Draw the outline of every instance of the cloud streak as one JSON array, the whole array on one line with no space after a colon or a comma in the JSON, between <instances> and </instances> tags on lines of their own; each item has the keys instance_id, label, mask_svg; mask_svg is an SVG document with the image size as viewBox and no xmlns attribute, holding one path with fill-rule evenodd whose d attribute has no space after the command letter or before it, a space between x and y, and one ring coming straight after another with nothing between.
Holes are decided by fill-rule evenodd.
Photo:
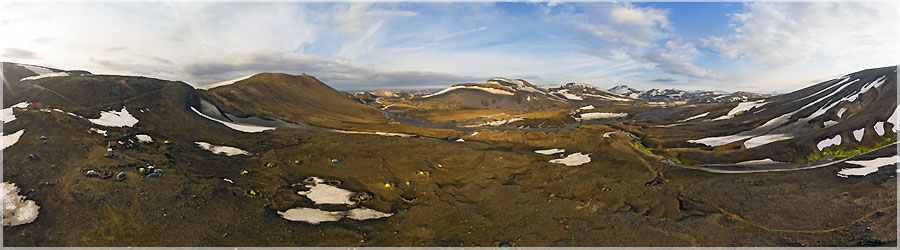
<instances>
[{"instance_id":1,"label":"cloud streak","mask_svg":"<svg viewBox=\"0 0 900 250\"><path fill-rule=\"evenodd\" d=\"M415 88L485 80L495 76L523 78L537 84L581 82L603 87L624 84L640 88L665 88L678 84L684 88L782 92L805 87L811 79L823 79L864 69L897 64L897 2L834 3L743 3L740 8L721 8L721 21L700 23L684 21L694 14L694 8L670 8L661 3L224 3L17 3L0 3L0 29L4 30L3 59L64 69L84 69L95 73L137 75L184 81L198 86L262 72L308 73L339 89ZM717 3L687 3L687 7L716 10Z\"/></svg>"},{"instance_id":2,"label":"cloud streak","mask_svg":"<svg viewBox=\"0 0 900 250\"><path fill-rule=\"evenodd\" d=\"M3 57L5 58L16 59L39 59L39 57L37 57L36 53L26 50L18 48L6 48L3 53Z\"/></svg>"},{"instance_id":3,"label":"cloud streak","mask_svg":"<svg viewBox=\"0 0 900 250\"><path fill-rule=\"evenodd\" d=\"M224 61L218 60L194 63L185 66L182 71L192 79L203 79L207 83L213 83L261 72L279 72L291 74L295 74L315 72L314 76L330 84L347 90L384 88L389 89L401 89L422 86L445 86L456 83L476 80L481 78L463 77L450 74L423 71L387 70L372 65L358 64L344 60L330 59L317 56L301 55L287 55L274 53L256 54L236 55L228 56L232 60Z\"/></svg>"}]
</instances>

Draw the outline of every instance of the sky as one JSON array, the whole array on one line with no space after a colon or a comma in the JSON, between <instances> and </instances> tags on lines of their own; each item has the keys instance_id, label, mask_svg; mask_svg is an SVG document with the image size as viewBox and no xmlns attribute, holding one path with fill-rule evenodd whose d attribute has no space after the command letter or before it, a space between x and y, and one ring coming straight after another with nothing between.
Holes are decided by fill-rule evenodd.
<instances>
[{"instance_id":1,"label":"sky","mask_svg":"<svg viewBox=\"0 0 900 250\"><path fill-rule=\"evenodd\" d=\"M304 73L314 76L338 90L353 90L441 88L464 82L482 82L492 77L523 79L537 85L578 82L606 88L624 84L639 89L661 88L784 93L864 69L897 65L900 46L898 39L898 2L704 2L684 3L662 2L466 2L462 3L370 2L319 3L313 2L257 3L166 2L162 3L46 3L0 2L0 58L4 61L92 71L96 74L140 75L183 82L200 86L263 72Z\"/></svg>"}]
</instances>

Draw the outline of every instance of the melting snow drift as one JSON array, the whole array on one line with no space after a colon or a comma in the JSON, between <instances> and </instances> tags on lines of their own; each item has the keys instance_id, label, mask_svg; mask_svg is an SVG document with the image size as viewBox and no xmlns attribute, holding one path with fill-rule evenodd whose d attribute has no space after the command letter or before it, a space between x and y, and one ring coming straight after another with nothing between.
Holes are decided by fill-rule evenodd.
<instances>
[{"instance_id":1,"label":"melting snow drift","mask_svg":"<svg viewBox=\"0 0 900 250\"><path fill-rule=\"evenodd\" d=\"M8 108L2 109L2 119L3 123L7 123L12 121L16 119L13 112L13 108L25 108L30 104L26 102L22 102L17 104L16 104Z\"/></svg>"},{"instance_id":2,"label":"melting snow drift","mask_svg":"<svg viewBox=\"0 0 900 250\"><path fill-rule=\"evenodd\" d=\"M0 195L2 195L3 216L2 221L3 226L15 226L33 222L38 216L40 207L32 200L26 200L26 197L18 194L19 190L13 183L3 182L0 186Z\"/></svg>"},{"instance_id":3,"label":"melting snow drift","mask_svg":"<svg viewBox=\"0 0 900 250\"><path fill-rule=\"evenodd\" d=\"M562 153L566 151L563 149L557 149L553 148L555 149L537 150L536 150L533 152L540 154L546 155L550 155L558 153Z\"/></svg>"},{"instance_id":4,"label":"melting snow drift","mask_svg":"<svg viewBox=\"0 0 900 250\"><path fill-rule=\"evenodd\" d=\"M377 219L391 216L393 213L385 213L369 208L361 207L347 211L327 211L319 209L300 207L277 213L285 219L293 221L301 221L313 224L317 224L323 222L337 221L343 218L348 218L356 220L360 220ZM342 189L325 183L323 179L316 177L309 177L306 182L311 182L305 185L310 190L297 192L299 194L305 196L317 204L355 204L350 198L356 193L351 191Z\"/></svg>"},{"instance_id":5,"label":"melting snow drift","mask_svg":"<svg viewBox=\"0 0 900 250\"><path fill-rule=\"evenodd\" d=\"M681 120L680 121L680 122L684 122L699 118L707 116L710 112L705 112L707 113L704 113L689 117L685 119Z\"/></svg>"},{"instance_id":6,"label":"melting snow drift","mask_svg":"<svg viewBox=\"0 0 900 250\"><path fill-rule=\"evenodd\" d=\"M5 149L15 144L20 138L24 132L24 128L12 134L7 135L3 135L1 130L0 133L1 136L2 134L2 141L3 145L2 149Z\"/></svg>"},{"instance_id":7,"label":"melting snow drift","mask_svg":"<svg viewBox=\"0 0 900 250\"><path fill-rule=\"evenodd\" d=\"M317 224L323 222L337 221L345 217L356 220L360 220L377 219L391 216L391 213L385 213L375 210L367 208L358 208L347 211L328 211L312 208L293 208L284 212L278 211L277 213L287 220L296 221L301 221L313 224Z\"/></svg>"},{"instance_id":8,"label":"melting snow drift","mask_svg":"<svg viewBox=\"0 0 900 250\"><path fill-rule=\"evenodd\" d=\"M351 191L325 184L323 179L312 177L313 183L304 186L310 189L307 191L299 191L298 194L305 196L317 204L351 204L355 203L349 199L356 193Z\"/></svg>"},{"instance_id":9,"label":"melting snow drift","mask_svg":"<svg viewBox=\"0 0 900 250\"><path fill-rule=\"evenodd\" d=\"M262 131L275 129L275 127L268 127L249 125L238 124L230 122L222 121L208 116L200 112L196 108L192 107L190 108L200 116L210 120L218 122L227 126L230 128L243 132L251 133L262 132Z\"/></svg>"},{"instance_id":10,"label":"melting snow drift","mask_svg":"<svg viewBox=\"0 0 900 250\"><path fill-rule=\"evenodd\" d=\"M89 131L92 132L105 136L109 135L108 134L106 130L102 130L95 128L90 128Z\"/></svg>"},{"instance_id":11,"label":"melting snow drift","mask_svg":"<svg viewBox=\"0 0 900 250\"><path fill-rule=\"evenodd\" d=\"M423 96L423 98L427 98L443 94L450 91L457 89L472 89L479 90L487 92L494 94L509 95L513 95L515 94L505 90L485 87L471 86L453 86L433 94Z\"/></svg>"},{"instance_id":12,"label":"melting snow drift","mask_svg":"<svg viewBox=\"0 0 900 250\"><path fill-rule=\"evenodd\" d=\"M854 139L857 141L861 141L864 135L865 129L865 127L861 128L857 130L854 130L853 133Z\"/></svg>"},{"instance_id":13,"label":"melting snow drift","mask_svg":"<svg viewBox=\"0 0 900 250\"><path fill-rule=\"evenodd\" d=\"M101 117L96 119L89 119L89 121L95 124L108 127L132 127L139 122L136 118L131 115L124 106L121 111L101 111Z\"/></svg>"},{"instance_id":14,"label":"melting snow drift","mask_svg":"<svg viewBox=\"0 0 900 250\"><path fill-rule=\"evenodd\" d=\"M819 142L817 145L818 150L823 150L823 149L833 145L840 145L841 143L841 135L837 135L833 138L827 138Z\"/></svg>"},{"instance_id":15,"label":"melting snow drift","mask_svg":"<svg viewBox=\"0 0 900 250\"><path fill-rule=\"evenodd\" d=\"M900 160L900 156L894 154L893 156L874 159L870 160L852 161L846 161L845 163L863 166L862 168L846 168L839 171L838 176L845 177L851 175L864 176L876 172L880 167L898 163Z\"/></svg>"},{"instance_id":16,"label":"melting snow drift","mask_svg":"<svg viewBox=\"0 0 900 250\"><path fill-rule=\"evenodd\" d=\"M25 78L20 79L20 81L35 80L43 78L52 77L60 77L69 76L69 74L65 72L51 72L53 73L48 73L40 74L36 76L25 77Z\"/></svg>"},{"instance_id":17,"label":"melting snow drift","mask_svg":"<svg viewBox=\"0 0 900 250\"><path fill-rule=\"evenodd\" d=\"M142 134L140 134L135 136L138 140L145 143L149 143L153 142L152 138L148 135Z\"/></svg>"},{"instance_id":18,"label":"melting snow drift","mask_svg":"<svg viewBox=\"0 0 900 250\"><path fill-rule=\"evenodd\" d=\"M552 163L556 163L563 164L567 166L578 166L587 163L591 161L589 154L583 154L579 152L571 154L564 158L551 160L548 162Z\"/></svg>"},{"instance_id":19,"label":"melting snow drift","mask_svg":"<svg viewBox=\"0 0 900 250\"><path fill-rule=\"evenodd\" d=\"M768 135L764 135L755 137L748 140L744 142L745 148L752 148L767 144L773 142L790 139L794 137L787 134L770 134Z\"/></svg>"},{"instance_id":20,"label":"melting snow drift","mask_svg":"<svg viewBox=\"0 0 900 250\"><path fill-rule=\"evenodd\" d=\"M212 145L212 144L205 142L194 142L201 148L207 150L215 154L220 154L224 153L228 156L239 155L248 155L249 152L238 148L227 146Z\"/></svg>"},{"instance_id":21,"label":"melting snow drift","mask_svg":"<svg viewBox=\"0 0 900 250\"><path fill-rule=\"evenodd\" d=\"M624 117L628 115L627 113L609 113L596 112L592 113L584 113L580 115L580 118L576 118L576 120L580 120L578 121L585 120L602 119L613 118L617 118Z\"/></svg>"}]
</instances>

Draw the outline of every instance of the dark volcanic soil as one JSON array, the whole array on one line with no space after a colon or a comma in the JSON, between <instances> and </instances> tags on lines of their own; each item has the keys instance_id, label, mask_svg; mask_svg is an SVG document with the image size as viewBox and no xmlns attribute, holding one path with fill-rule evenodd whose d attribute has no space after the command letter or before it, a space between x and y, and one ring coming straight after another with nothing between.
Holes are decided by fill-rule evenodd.
<instances>
[{"instance_id":1,"label":"dark volcanic soil","mask_svg":"<svg viewBox=\"0 0 900 250\"><path fill-rule=\"evenodd\" d=\"M562 246L624 246L684 247L695 246L897 246L897 166L885 166L867 176L838 177L839 170L854 166L844 163L800 171L730 174L712 173L668 164L672 156L696 155L713 160L743 161L745 155L756 156L788 152L806 144L774 144L763 151L725 148L696 148L683 140L734 132L768 120L745 115L716 124L693 121L684 126L666 127L658 126L710 111L709 119L728 112L735 104L715 104L665 109L680 113L663 117L658 105L594 103L596 112L627 112L628 117L575 123L569 111L580 107L508 114L527 118L504 126L461 129L460 122L482 122L497 111L437 110L424 109L408 113L408 119L387 120L379 108L362 106L348 99L316 107L320 110L337 109L343 114L335 117L309 110L292 110L291 97L315 98L298 86L273 105L256 104L242 111L238 101L225 112L253 117L284 117L331 129L415 134L407 137L332 132L328 130L284 127L257 133L243 133L197 115L189 109L203 96L186 84L140 77L108 76L70 76L18 82L4 81L4 108L22 101L43 101L48 111L14 109L16 120L3 124L4 136L25 129L17 143L3 150L3 181L16 184L21 194L41 206L35 222L3 228L4 247L80 246L87 247L280 246L499 246L506 243L519 247ZM320 177L345 190L372 195L370 200L349 205L315 205L313 200L296 193L307 189L299 184L309 177ZM357 221L349 218L316 224L283 219L278 213L298 207L343 211L362 207L393 214L386 218ZM104 111L124 109L140 121L133 127L108 128L88 122ZM248 150L249 155L218 155L197 146L196 141ZM230 94L241 96L235 100L251 102L261 89L254 86L221 94L218 100L224 106ZM587 154L591 161L575 167L548 162L575 153ZM896 145L860 156L859 160L896 155ZM157 178L144 177L137 168L151 164L165 171ZM83 176L90 168L110 177L124 171L126 180ZM104 157L108 141L121 141L111 158ZM534 150L563 149L567 152L543 156ZM358 112L369 114L360 121L341 120ZM153 143L138 142L137 134L151 135ZM108 130L108 137L88 131L92 128ZM335 91L315 80L317 90ZM39 160L28 160L28 154L39 155ZM892 143L897 137L888 131ZM873 135L866 143L875 144Z\"/></svg>"},{"instance_id":2,"label":"dark volcanic soil","mask_svg":"<svg viewBox=\"0 0 900 250\"><path fill-rule=\"evenodd\" d=\"M102 158L107 138L85 131L90 124L62 113L18 112L19 122L5 128L10 133L23 126L27 130L18 143L4 152L4 180L16 182L24 195L40 204L40 215L34 223L4 228L5 246L491 246L508 241L520 246L852 246L874 243L896 245L896 167L886 167L866 177L841 178L836 176L839 166L803 171L751 174L715 174L671 167L633 147L627 137L616 134L607 139L598 135L614 130L601 125L544 135L554 140L531 138L534 145L473 138L466 142L318 132L296 129L281 129L255 134L238 133L189 135L175 130L109 129L110 138L122 138L139 132L151 135L157 142L117 149L115 158ZM296 194L298 188L290 186L310 176L341 180L341 188L374 194L366 207L395 214L387 218L367 221L343 220L315 225L281 219L276 212L299 206L310 206L312 202ZM553 146L591 154L591 162L574 168L546 162L558 156L543 156L530 151ZM214 155L195 146L193 140L234 146L253 152L251 156ZM167 171L159 178L141 177L131 165L149 162ZM129 175L125 181L84 177L81 171L90 168ZM42 157L35 162L25 159L30 152ZM52 138L44 145L37 138L42 134ZM262 192L257 198L245 194L251 189ZM61 126L42 126L54 118ZM278 163L274 168L263 167L266 162ZM251 175L240 175L242 169L252 170ZM166 139L174 141L168 146L159 142ZM385 189L384 182L396 185Z\"/></svg>"}]
</instances>

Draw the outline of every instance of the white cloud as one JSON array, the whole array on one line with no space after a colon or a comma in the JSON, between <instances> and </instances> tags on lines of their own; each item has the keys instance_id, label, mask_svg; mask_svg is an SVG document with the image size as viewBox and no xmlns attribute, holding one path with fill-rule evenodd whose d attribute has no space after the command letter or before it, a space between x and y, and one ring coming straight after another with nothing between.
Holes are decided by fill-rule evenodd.
<instances>
[{"instance_id":1,"label":"white cloud","mask_svg":"<svg viewBox=\"0 0 900 250\"><path fill-rule=\"evenodd\" d=\"M628 5L623 5L612 9L609 17L613 24L621 24L629 26L636 27L643 29L652 29L657 26L663 29L668 29L670 25L668 18L668 11L650 8L639 8Z\"/></svg>"},{"instance_id":2,"label":"white cloud","mask_svg":"<svg viewBox=\"0 0 900 250\"><path fill-rule=\"evenodd\" d=\"M645 7L637 7L627 3L623 4L594 4L578 6L582 13L563 12L554 17L556 21L567 23L582 35L594 39L573 39L576 48L586 53L603 58L612 58L615 53L629 55L625 58L617 58L621 63L633 65L650 64L650 67L642 66L646 69L658 68L669 74L698 78L708 78L718 76L710 70L696 65L694 61L700 54L693 42L683 41L675 32L667 10Z\"/></svg>"},{"instance_id":3,"label":"white cloud","mask_svg":"<svg viewBox=\"0 0 900 250\"><path fill-rule=\"evenodd\" d=\"M732 14L733 34L720 37L709 37L705 43L726 58L738 59L750 65L764 69L777 69L808 64L822 64L841 65L848 69L859 70L869 67L893 65L897 63L897 3L881 2L841 2L835 3L816 2L812 3L744 3L743 12Z\"/></svg>"},{"instance_id":4,"label":"white cloud","mask_svg":"<svg viewBox=\"0 0 900 250\"><path fill-rule=\"evenodd\" d=\"M721 57L737 61L728 72L728 79L719 79L739 85L710 82L698 83L708 86L716 86L722 89L735 89L764 92L777 91L782 93L791 91L842 75L870 68L897 65L898 59L897 2L831 2L775 3L764 2L760 3L745 3L741 11L731 15L732 34L704 39L702 45L718 53Z\"/></svg>"},{"instance_id":5,"label":"white cloud","mask_svg":"<svg viewBox=\"0 0 900 250\"><path fill-rule=\"evenodd\" d=\"M718 75L707 69L695 65L691 63L700 53L693 43L685 42L678 40L668 40L662 48L654 49L647 51L644 55L644 59L655 63L668 73L678 75L701 78L710 77L716 77Z\"/></svg>"},{"instance_id":6,"label":"white cloud","mask_svg":"<svg viewBox=\"0 0 900 250\"><path fill-rule=\"evenodd\" d=\"M373 24L388 19L396 17L409 17L419 15L415 12L399 10L390 10L386 9L372 8L373 3L369 2L356 2L351 3L334 15L334 19L338 25L336 29L341 32L349 34L362 34L369 33Z\"/></svg>"}]
</instances>

